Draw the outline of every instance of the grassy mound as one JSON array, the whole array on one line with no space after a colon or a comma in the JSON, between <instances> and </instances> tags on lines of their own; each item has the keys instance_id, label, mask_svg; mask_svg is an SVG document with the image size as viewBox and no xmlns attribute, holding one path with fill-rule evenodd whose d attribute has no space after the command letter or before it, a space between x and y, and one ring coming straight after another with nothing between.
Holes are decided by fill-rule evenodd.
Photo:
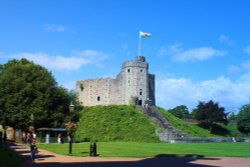
<instances>
[{"instance_id":1,"label":"grassy mound","mask_svg":"<svg viewBox=\"0 0 250 167\"><path fill-rule=\"evenodd\" d=\"M237 124L235 123L231 124L226 125L222 124L218 125L221 126L217 129L214 130L216 130L215 133L225 136L242 137L247 137L247 134L245 134L241 132L237 129Z\"/></svg>"},{"instance_id":2,"label":"grassy mound","mask_svg":"<svg viewBox=\"0 0 250 167\"><path fill-rule=\"evenodd\" d=\"M107 106L103 106L85 107L81 113L81 117L77 125L78 126L77 130L75 134L75 142L90 141L130 141L151 142L158 142L159 140L155 133L155 128L147 119L143 114L138 112L134 106L120 105L122 106L114 105Z\"/></svg>"},{"instance_id":3,"label":"grassy mound","mask_svg":"<svg viewBox=\"0 0 250 167\"><path fill-rule=\"evenodd\" d=\"M212 134L207 130L200 127L195 124L189 124L184 122L180 119L176 117L170 113L168 111L158 107L158 108L166 119L177 129L187 134L188 136L193 137L218 137L218 135L214 135Z\"/></svg>"},{"instance_id":4,"label":"grassy mound","mask_svg":"<svg viewBox=\"0 0 250 167\"><path fill-rule=\"evenodd\" d=\"M177 129L187 134L188 136L193 137L234 137L236 136L245 137L246 135L237 130L236 124L223 125L221 124L215 125L213 133L209 133L211 132L207 129L197 124L190 124L185 122L178 118L174 116L166 110L163 109L158 107L158 108L166 119Z\"/></svg>"}]
</instances>

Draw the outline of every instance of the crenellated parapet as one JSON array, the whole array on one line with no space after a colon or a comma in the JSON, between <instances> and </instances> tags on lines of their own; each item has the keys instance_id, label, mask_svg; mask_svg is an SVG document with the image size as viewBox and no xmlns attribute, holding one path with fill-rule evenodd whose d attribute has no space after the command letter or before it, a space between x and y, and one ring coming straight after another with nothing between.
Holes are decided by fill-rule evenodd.
<instances>
[{"instance_id":1,"label":"crenellated parapet","mask_svg":"<svg viewBox=\"0 0 250 167\"><path fill-rule=\"evenodd\" d=\"M146 60L144 56L139 56L133 61L125 61L122 65L122 69L130 67L133 67L144 68L148 70L148 62L147 64Z\"/></svg>"}]
</instances>

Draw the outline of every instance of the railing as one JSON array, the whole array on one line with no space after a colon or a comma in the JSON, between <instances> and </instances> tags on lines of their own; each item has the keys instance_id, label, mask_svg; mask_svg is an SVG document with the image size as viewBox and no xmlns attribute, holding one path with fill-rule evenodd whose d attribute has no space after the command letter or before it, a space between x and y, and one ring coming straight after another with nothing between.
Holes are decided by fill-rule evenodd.
<instances>
[{"instance_id":1,"label":"railing","mask_svg":"<svg viewBox=\"0 0 250 167\"><path fill-rule=\"evenodd\" d=\"M46 137L37 137L36 141L40 143L46 143ZM58 138L56 137L50 137L49 140L50 143L58 143ZM63 137L63 139L62 137L63 141L62 139L63 143L68 143L67 137Z\"/></svg>"}]
</instances>

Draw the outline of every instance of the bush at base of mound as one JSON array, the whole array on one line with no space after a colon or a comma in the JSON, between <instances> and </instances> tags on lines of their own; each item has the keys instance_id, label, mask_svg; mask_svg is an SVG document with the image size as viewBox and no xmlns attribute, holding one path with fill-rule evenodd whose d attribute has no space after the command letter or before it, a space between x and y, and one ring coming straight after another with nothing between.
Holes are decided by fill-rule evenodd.
<instances>
[{"instance_id":1,"label":"bush at base of mound","mask_svg":"<svg viewBox=\"0 0 250 167\"><path fill-rule=\"evenodd\" d=\"M142 113L138 112L135 106L119 105L110 105L108 106L103 106L85 107L81 112L81 116L77 126L78 127L75 134L75 142L92 141L131 141L152 142L158 142L159 140L155 132L155 128L147 119Z\"/></svg>"}]
</instances>

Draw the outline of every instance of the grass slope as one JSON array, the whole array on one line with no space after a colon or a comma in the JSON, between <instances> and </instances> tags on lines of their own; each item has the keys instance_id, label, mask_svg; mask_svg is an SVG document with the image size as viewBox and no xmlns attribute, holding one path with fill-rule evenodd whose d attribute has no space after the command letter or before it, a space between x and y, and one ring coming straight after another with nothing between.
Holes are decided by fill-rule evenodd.
<instances>
[{"instance_id":1,"label":"grass slope","mask_svg":"<svg viewBox=\"0 0 250 167\"><path fill-rule=\"evenodd\" d=\"M217 132L225 136L229 136L240 137L248 137L247 134L245 134L241 132L237 129L237 124L235 123L231 124L229 124L227 125L221 124L220 126L222 129L222 133L221 131Z\"/></svg>"},{"instance_id":2,"label":"grass slope","mask_svg":"<svg viewBox=\"0 0 250 167\"><path fill-rule=\"evenodd\" d=\"M234 136L246 137L246 135L237 130L236 124L222 125L217 125L213 134L211 134L209 130L201 127L199 125L195 124L191 124L184 122L180 119L174 116L166 110L163 109L158 107L158 108L165 118L177 129L185 133L189 136L192 137L230 137Z\"/></svg>"},{"instance_id":3,"label":"grass slope","mask_svg":"<svg viewBox=\"0 0 250 167\"><path fill-rule=\"evenodd\" d=\"M131 142L97 142L97 154L101 157L144 157L167 156L208 156L213 157L217 156L228 157L250 157L250 143L153 143ZM67 155L68 153L68 144L41 144L37 146L41 149L45 149L55 153ZM81 143L73 144L72 155L75 156L89 156L89 142L84 142L86 143Z\"/></svg>"},{"instance_id":4,"label":"grass slope","mask_svg":"<svg viewBox=\"0 0 250 167\"><path fill-rule=\"evenodd\" d=\"M101 106L85 107L83 111L81 112L81 116L80 120L77 125L78 126L77 130L75 134L75 141L78 142L94 140L95 141L129 141L158 142L159 140L155 133L155 128L147 119L142 113L138 112L134 106L120 105L122 106L116 105L110 105L108 106Z\"/></svg>"}]
</instances>

